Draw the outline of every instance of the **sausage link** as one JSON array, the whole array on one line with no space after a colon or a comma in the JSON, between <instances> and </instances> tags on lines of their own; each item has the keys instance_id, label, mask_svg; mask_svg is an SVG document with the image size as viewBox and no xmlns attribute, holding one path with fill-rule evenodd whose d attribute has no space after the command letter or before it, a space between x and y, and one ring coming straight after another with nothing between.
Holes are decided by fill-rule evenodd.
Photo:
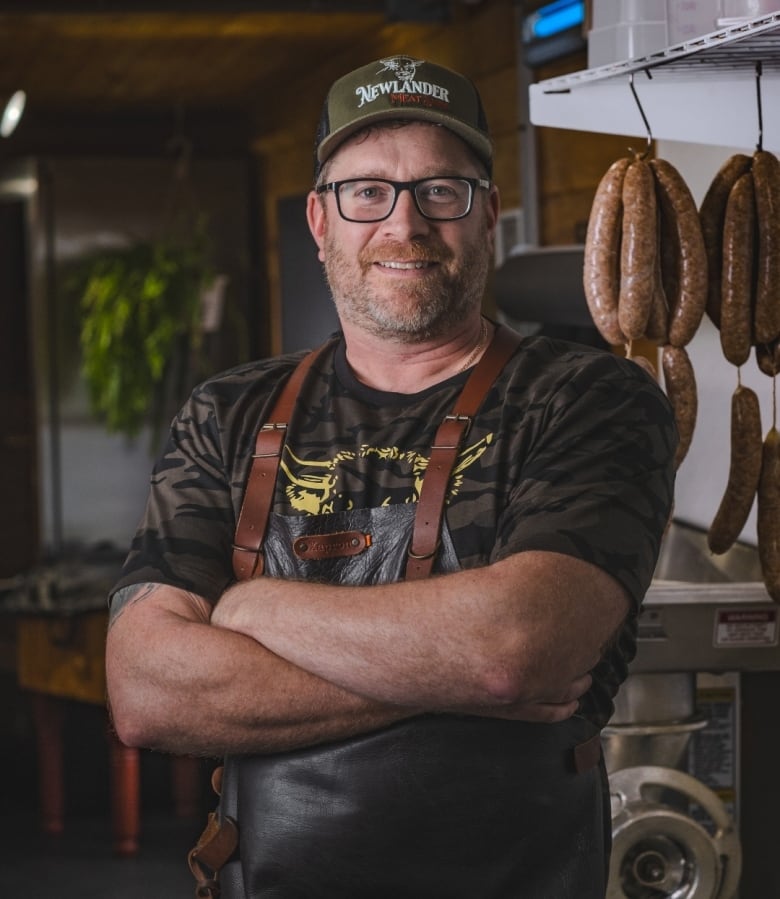
<instances>
[{"instance_id":1,"label":"sausage link","mask_svg":"<svg viewBox=\"0 0 780 899\"><path fill-rule=\"evenodd\" d=\"M724 222L723 236L720 340L724 356L734 365L741 366L749 359L752 343L754 287L755 223L755 204L752 172L746 172L736 182L729 196Z\"/></svg>"},{"instance_id":2,"label":"sausage link","mask_svg":"<svg viewBox=\"0 0 780 899\"><path fill-rule=\"evenodd\" d=\"M731 448L730 465L727 484L718 509L708 532L708 546L715 555L725 553L738 538L748 518L758 487L762 464L762 443L763 439L758 396L752 389L739 385L732 396L731 409Z\"/></svg>"},{"instance_id":3,"label":"sausage link","mask_svg":"<svg viewBox=\"0 0 780 899\"><path fill-rule=\"evenodd\" d=\"M756 360L760 370L765 374L771 377L774 377L780 374L780 338L777 338L769 344L756 344Z\"/></svg>"},{"instance_id":4,"label":"sausage link","mask_svg":"<svg viewBox=\"0 0 780 899\"><path fill-rule=\"evenodd\" d=\"M630 158L622 158L613 163L602 178L597 188L589 218L584 251L583 284L586 299L590 313L595 325L607 343L617 345L625 343L627 337L621 332L618 322L620 244L622 227L622 192L625 175L631 162Z\"/></svg>"},{"instance_id":5,"label":"sausage link","mask_svg":"<svg viewBox=\"0 0 780 899\"><path fill-rule=\"evenodd\" d=\"M659 202L659 264L661 281L666 305L666 327L667 339L663 342L668 344L668 333L671 302L679 295L680 283L680 250L678 233L673 221L663 211Z\"/></svg>"},{"instance_id":6,"label":"sausage link","mask_svg":"<svg viewBox=\"0 0 780 899\"><path fill-rule=\"evenodd\" d=\"M668 343L668 331L669 313L662 270L661 250L660 213L657 217L657 249L655 257L653 295L645 332L646 338L662 345Z\"/></svg>"},{"instance_id":7,"label":"sausage link","mask_svg":"<svg viewBox=\"0 0 780 899\"><path fill-rule=\"evenodd\" d=\"M720 327L722 244L723 227L727 202L731 190L739 177L751 169L752 158L744 154L735 154L726 160L714 177L702 201L699 212L708 268L708 291L706 305L706 312L716 327Z\"/></svg>"},{"instance_id":8,"label":"sausage link","mask_svg":"<svg viewBox=\"0 0 780 899\"><path fill-rule=\"evenodd\" d=\"M754 179L758 229L758 275L754 319L755 338L757 343L769 343L780 335L780 237L780 161L769 151L755 151L753 158L752 170Z\"/></svg>"},{"instance_id":9,"label":"sausage link","mask_svg":"<svg viewBox=\"0 0 780 899\"><path fill-rule=\"evenodd\" d=\"M758 489L757 522L757 534L758 550L764 583L769 594L774 601L780 602L780 432L773 426L764 440L761 473Z\"/></svg>"},{"instance_id":10,"label":"sausage link","mask_svg":"<svg viewBox=\"0 0 780 899\"><path fill-rule=\"evenodd\" d=\"M696 379L686 348L666 344L662 351L662 367L666 392L672 407L679 434L679 441L674 460L675 468L679 468L687 453L690 446L696 422L698 401Z\"/></svg>"},{"instance_id":11,"label":"sausage link","mask_svg":"<svg viewBox=\"0 0 780 899\"><path fill-rule=\"evenodd\" d=\"M622 196L623 208L618 319L620 330L630 341L644 336L653 300L655 281L655 265L657 253L657 233L655 184L651 168L647 162L641 159L635 159L628 168L624 180Z\"/></svg>"},{"instance_id":12,"label":"sausage link","mask_svg":"<svg viewBox=\"0 0 780 899\"><path fill-rule=\"evenodd\" d=\"M662 159L652 159L650 163L658 188L662 217L667 219L676 234L678 247L679 281L675 294L666 293L670 311L669 332L669 344L682 348L689 343L701 323L707 298L707 261L698 211L688 186L674 166Z\"/></svg>"}]
</instances>

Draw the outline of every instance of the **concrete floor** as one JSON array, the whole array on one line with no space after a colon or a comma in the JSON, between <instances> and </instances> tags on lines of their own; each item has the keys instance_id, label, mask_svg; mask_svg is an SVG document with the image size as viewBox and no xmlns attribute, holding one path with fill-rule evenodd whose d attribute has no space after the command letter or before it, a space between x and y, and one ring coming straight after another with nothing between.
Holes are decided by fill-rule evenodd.
<instances>
[{"instance_id":1,"label":"concrete floor","mask_svg":"<svg viewBox=\"0 0 780 899\"><path fill-rule=\"evenodd\" d=\"M36 815L14 815L12 827L5 813L0 828L2 835L2 893L10 899L149 899L192 899L195 883L186 864L186 854L197 838L198 825L179 821L169 815L155 813L144 817L141 849L137 857L125 859L117 857L112 850L108 821L105 816L81 816L69 820L64 834L56 839L41 837Z\"/></svg>"},{"instance_id":2,"label":"concrete floor","mask_svg":"<svg viewBox=\"0 0 780 899\"><path fill-rule=\"evenodd\" d=\"M109 792L109 768L105 734L105 714L100 708L73 703L68 712L65 729L65 831L57 838L42 833L39 810L36 752L26 714L19 715L20 724L0 745L0 892L1 896L15 899L192 899L195 883L185 859L204 827L207 815L217 800L207 783L214 762L203 761L202 806L190 820L175 817L170 786L170 758L144 751L141 757L141 822L140 849L136 857L122 858L114 853Z\"/></svg>"}]
</instances>

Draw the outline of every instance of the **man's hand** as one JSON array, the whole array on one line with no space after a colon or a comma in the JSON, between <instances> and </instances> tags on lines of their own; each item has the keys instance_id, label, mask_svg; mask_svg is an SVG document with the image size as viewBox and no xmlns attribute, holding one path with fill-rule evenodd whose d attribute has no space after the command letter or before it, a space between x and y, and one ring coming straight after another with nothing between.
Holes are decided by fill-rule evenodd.
<instances>
[{"instance_id":1,"label":"man's hand","mask_svg":"<svg viewBox=\"0 0 780 899\"><path fill-rule=\"evenodd\" d=\"M589 689L592 683L591 674L585 674L573 681L569 689L556 698L550 697L533 701L522 701L504 706L494 707L461 708L454 710L459 714L468 714L535 723L556 723L566 720L576 714L579 708L579 700Z\"/></svg>"},{"instance_id":2,"label":"man's hand","mask_svg":"<svg viewBox=\"0 0 780 899\"><path fill-rule=\"evenodd\" d=\"M245 632L245 628L242 629L242 619L248 620L251 616L253 607L257 607L263 600L258 590L250 596L245 592L232 589L228 589L214 606L211 612L210 623L214 626L238 632ZM255 582L260 585L262 581Z\"/></svg>"}]
</instances>

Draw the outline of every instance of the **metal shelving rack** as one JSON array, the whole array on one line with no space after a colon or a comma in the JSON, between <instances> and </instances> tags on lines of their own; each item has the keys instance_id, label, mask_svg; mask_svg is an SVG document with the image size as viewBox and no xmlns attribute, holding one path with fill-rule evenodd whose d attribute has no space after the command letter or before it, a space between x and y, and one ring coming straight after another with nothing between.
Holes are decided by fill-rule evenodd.
<instances>
[{"instance_id":1,"label":"metal shelving rack","mask_svg":"<svg viewBox=\"0 0 780 899\"><path fill-rule=\"evenodd\" d=\"M780 151L780 11L739 23L645 56L538 82L529 88L530 118L534 125L616 134L647 136L647 130L641 114L643 110L653 138L751 149L759 143L758 97L760 92L763 128L760 137L764 149Z\"/></svg>"}]
</instances>

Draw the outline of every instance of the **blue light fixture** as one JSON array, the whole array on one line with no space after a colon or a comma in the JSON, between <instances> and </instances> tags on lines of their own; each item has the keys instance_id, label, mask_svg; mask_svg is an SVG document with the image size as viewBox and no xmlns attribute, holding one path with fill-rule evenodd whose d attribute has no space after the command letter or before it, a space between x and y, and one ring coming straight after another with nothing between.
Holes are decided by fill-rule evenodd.
<instances>
[{"instance_id":1,"label":"blue light fixture","mask_svg":"<svg viewBox=\"0 0 780 899\"><path fill-rule=\"evenodd\" d=\"M526 18L523 24L523 40L527 43L552 37L564 31L582 24L585 19L585 5L584 0L557 0L540 8Z\"/></svg>"},{"instance_id":2,"label":"blue light fixture","mask_svg":"<svg viewBox=\"0 0 780 899\"><path fill-rule=\"evenodd\" d=\"M581 0L555 0L526 15L522 23L521 34L522 54L525 64L532 67L542 65L554 59L583 50L587 45L583 27L586 17L585 1Z\"/></svg>"}]
</instances>

